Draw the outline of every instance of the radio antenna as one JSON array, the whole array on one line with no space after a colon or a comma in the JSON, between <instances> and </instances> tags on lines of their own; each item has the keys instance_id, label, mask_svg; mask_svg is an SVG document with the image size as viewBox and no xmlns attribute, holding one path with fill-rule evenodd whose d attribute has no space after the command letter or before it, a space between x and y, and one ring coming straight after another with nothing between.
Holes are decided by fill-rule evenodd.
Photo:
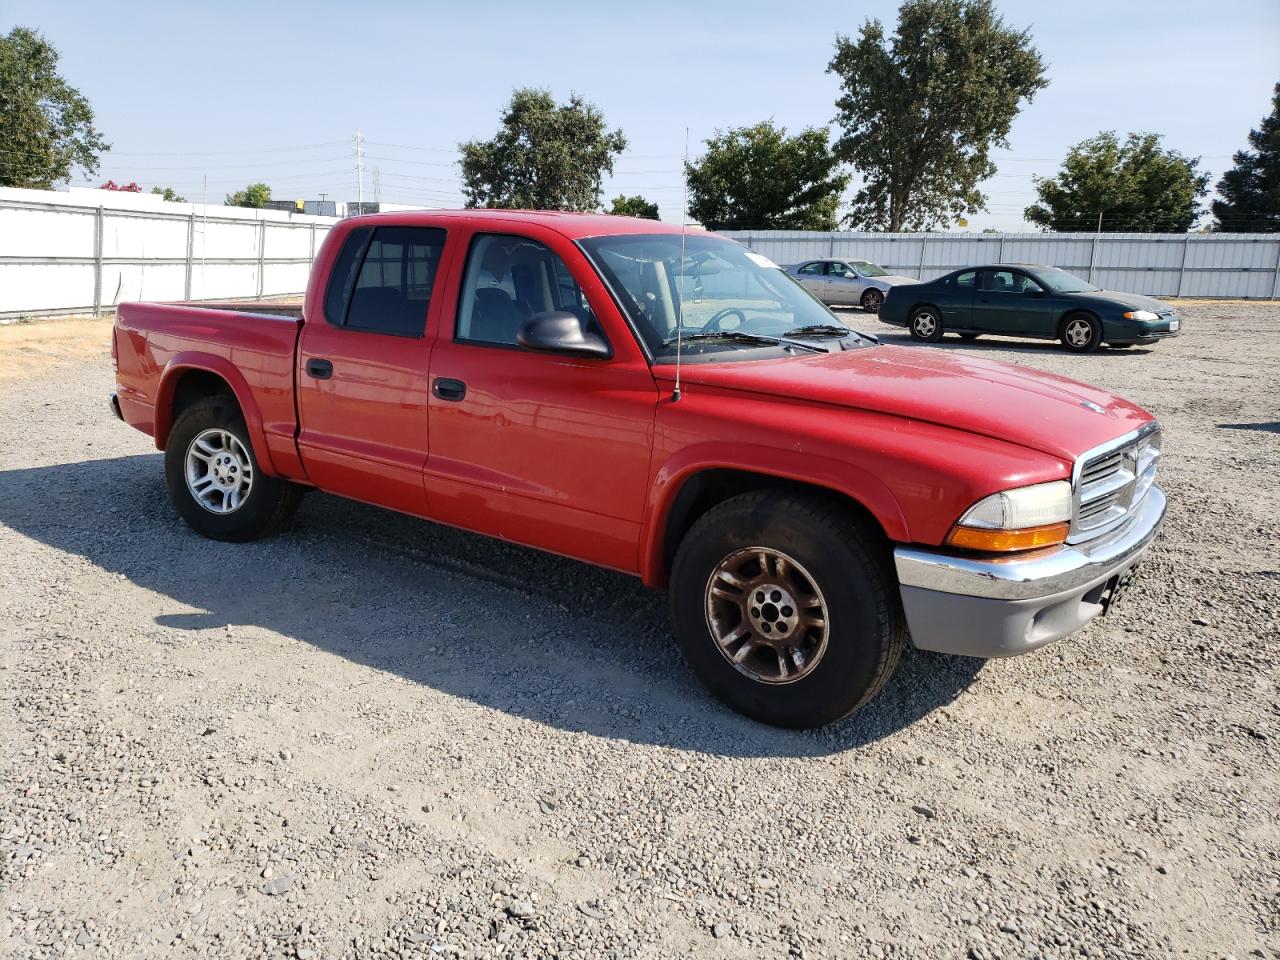
<instances>
[{"instance_id":1,"label":"radio antenna","mask_svg":"<svg viewBox=\"0 0 1280 960\"><path fill-rule=\"evenodd\" d=\"M681 398L681 374L683 311L683 272L685 268L685 245L687 229L688 194L689 129L686 125L683 168L683 196L680 251L680 259L677 268L677 321L676 344L675 383L672 396L672 402L678 402Z\"/></svg>"}]
</instances>

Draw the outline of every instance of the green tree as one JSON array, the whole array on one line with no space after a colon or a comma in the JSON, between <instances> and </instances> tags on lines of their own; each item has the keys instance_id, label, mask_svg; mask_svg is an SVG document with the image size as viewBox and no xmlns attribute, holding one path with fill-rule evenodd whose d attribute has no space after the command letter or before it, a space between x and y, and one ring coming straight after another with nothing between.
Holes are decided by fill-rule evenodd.
<instances>
[{"instance_id":1,"label":"green tree","mask_svg":"<svg viewBox=\"0 0 1280 960\"><path fill-rule=\"evenodd\" d=\"M271 198L271 189L266 183L256 183L248 186L244 189L226 196L224 205L262 209Z\"/></svg>"},{"instance_id":2,"label":"green tree","mask_svg":"<svg viewBox=\"0 0 1280 960\"><path fill-rule=\"evenodd\" d=\"M1047 85L1044 64L1027 31L1009 28L987 0L907 0L900 7L896 33L888 40L880 21L866 20L857 40L837 35L835 55L827 67L841 82L837 121L844 132L834 145L838 158L852 164L864 180L847 220L866 229L927 229L984 209L986 199L976 186L996 172L988 154L993 146L1007 147L1007 133L1022 104Z\"/></svg>"},{"instance_id":3,"label":"green tree","mask_svg":"<svg viewBox=\"0 0 1280 960\"><path fill-rule=\"evenodd\" d=\"M1226 172L1217 184L1218 199L1212 202L1212 211L1218 222L1218 228L1225 232L1280 232L1280 82L1274 87L1271 113L1262 120L1260 128L1250 132L1248 139L1251 150L1238 151L1234 157L1234 168Z\"/></svg>"},{"instance_id":4,"label":"green tree","mask_svg":"<svg viewBox=\"0 0 1280 960\"><path fill-rule=\"evenodd\" d=\"M622 130L608 131L601 111L578 95L572 95L566 104L557 104L549 91L530 88L516 89L504 113L498 133L489 141L476 140L460 144L463 189L468 207L587 210L599 210L603 175L613 172L614 158L628 147Z\"/></svg>"},{"instance_id":5,"label":"green tree","mask_svg":"<svg viewBox=\"0 0 1280 960\"><path fill-rule=\"evenodd\" d=\"M829 148L826 129L808 128L789 138L786 129L766 120L753 126L720 131L707 141L704 156L686 166L689 195L689 214L709 229L757 228L804 230L831 230L837 227L836 209L850 180Z\"/></svg>"},{"instance_id":6,"label":"green tree","mask_svg":"<svg viewBox=\"0 0 1280 960\"><path fill-rule=\"evenodd\" d=\"M628 197L623 194L613 199L609 214L658 220L659 216L659 210L658 205L647 200L639 195Z\"/></svg>"},{"instance_id":7,"label":"green tree","mask_svg":"<svg viewBox=\"0 0 1280 960\"><path fill-rule=\"evenodd\" d=\"M163 200L173 202L186 202L185 198L177 194L173 188L155 186L149 191L153 194L161 196Z\"/></svg>"},{"instance_id":8,"label":"green tree","mask_svg":"<svg viewBox=\"0 0 1280 960\"><path fill-rule=\"evenodd\" d=\"M1179 232L1189 230L1199 213L1197 200L1207 192L1208 175L1197 173L1198 160L1161 147L1161 136L1149 133L1130 133L1122 144L1115 133L1108 130L1073 147L1055 178L1034 178L1040 202L1025 209L1025 218L1049 230L1063 232L1094 231L1099 227L1112 232Z\"/></svg>"},{"instance_id":9,"label":"green tree","mask_svg":"<svg viewBox=\"0 0 1280 960\"><path fill-rule=\"evenodd\" d=\"M87 179L98 171L100 154L110 149L94 125L94 114L87 100L57 73L59 54L40 34L26 27L16 27L0 40L0 186L46 189L69 179L73 168L79 167Z\"/></svg>"}]
</instances>

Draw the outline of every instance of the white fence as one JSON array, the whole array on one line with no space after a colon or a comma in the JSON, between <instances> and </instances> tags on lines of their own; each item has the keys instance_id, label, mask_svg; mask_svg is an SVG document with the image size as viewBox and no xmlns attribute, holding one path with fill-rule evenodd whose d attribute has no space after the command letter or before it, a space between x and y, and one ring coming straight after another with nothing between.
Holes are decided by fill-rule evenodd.
<instances>
[{"instance_id":1,"label":"white fence","mask_svg":"<svg viewBox=\"0 0 1280 960\"><path fill-rule=\"evenodd\" d=\"M1101 287L1155 296L1222 298L1280 298L1280 234L989 234L750 231L722 231L780 264L831 256L866 260L881 264L890 272L928 280L964 266L1012 262L1048 264L1066 269Z\"/></svg>"},{"instance_id":2,"label":"white fence","mask_svg":"<svg viewBox=\"0 0 1280 960\"><path fill-rule=\"evenodd\" d=\"M334 219L272 211L164 202L148 195L112 195L97 191L54 192L0 188L0 317L104 312L121 301L248 298L304 293L312 259Z\"/></svg>"}]
</instances>

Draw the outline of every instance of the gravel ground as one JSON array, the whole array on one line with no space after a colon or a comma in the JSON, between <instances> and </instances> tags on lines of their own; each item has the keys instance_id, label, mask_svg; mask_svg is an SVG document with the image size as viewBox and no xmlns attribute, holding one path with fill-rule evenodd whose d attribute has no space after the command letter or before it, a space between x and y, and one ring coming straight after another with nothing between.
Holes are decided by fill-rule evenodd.
<instances>
[{"instance_id":1,"label":"gravel ground","mask_svg":"<svg viewBox=\"0 0 1280 960\"><path fill-rule=\"evenodd\" d=\"M1280 309L1263 305L1188 305L1188 335L1157 347L1071 357L1049 345L990 341L939 346L1071 374L1107 386L1151 408L1164 422L1169 521L1134 590L1111 617L1034 655L991 663L910 652L885 693L848 723L801 735L757 726L711 702L682 664L669 637L664 598L618 575L315 494L284 537L240 547L204 541L183 527L163 493L160 458L145 438L108 418L109 363L101 346L33 364L26 378L0 383L0 636L3 696L0 953L13 957L974 957L1280 957L1280 697L1277 693L1280 589ZM857 325L900 341L891 329L853 313ZM28 349L0 338L0 360Z\"/></svg>"}]
</instances>

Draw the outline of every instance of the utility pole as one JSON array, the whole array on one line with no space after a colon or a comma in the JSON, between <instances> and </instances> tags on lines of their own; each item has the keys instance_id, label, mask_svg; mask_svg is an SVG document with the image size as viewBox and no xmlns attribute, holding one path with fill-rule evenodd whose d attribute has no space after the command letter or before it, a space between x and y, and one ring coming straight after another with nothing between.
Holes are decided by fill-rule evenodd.
<instances>
[{"instance_id":1,"label":"utility pole","mask_svg":"<svg viewBox=\"0 0 1280 960\"><path fill-rule=\"evenodd\" d=\"M372 170L372 181L374 202L377 203L381 201L380 179L380 168L375 166Z\"/></svg>"},{"instance_id":2,"label":"utility pole","mask_svg":"<svg viewBox=\"0 0 1280 960\"><path fill-rule=\"evenodd\" d=\"M354 135L355 151L355 166L357 175L358 197L358 209L360 214L364 214L363 205L363 185L364 151L363 145L364 136L358 128Z\"/></svg>"}]
</instances>

